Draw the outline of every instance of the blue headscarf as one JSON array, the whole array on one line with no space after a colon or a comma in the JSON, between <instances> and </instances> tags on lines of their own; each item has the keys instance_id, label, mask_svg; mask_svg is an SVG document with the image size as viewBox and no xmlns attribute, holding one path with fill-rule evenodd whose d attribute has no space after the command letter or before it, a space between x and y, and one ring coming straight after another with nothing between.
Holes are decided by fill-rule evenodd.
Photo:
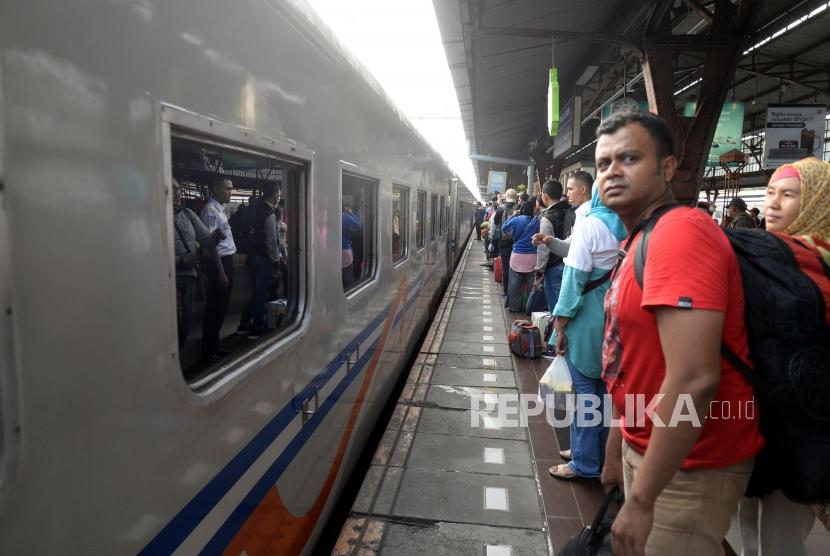
<instances>
[{"instance_id":1,"label":"blue headscarf","mask_svg":"<svg viewBox=\"0 0 830 556\"><path fill-rule=\"evenodd\" d=\"M619 241L625 240L627 232L621 220L617 214L602 203L600 196L598 183L595 181L592 188L592 194L590 210L585 215L595 217L602 221Z\"/></svg>"}]
</instances>

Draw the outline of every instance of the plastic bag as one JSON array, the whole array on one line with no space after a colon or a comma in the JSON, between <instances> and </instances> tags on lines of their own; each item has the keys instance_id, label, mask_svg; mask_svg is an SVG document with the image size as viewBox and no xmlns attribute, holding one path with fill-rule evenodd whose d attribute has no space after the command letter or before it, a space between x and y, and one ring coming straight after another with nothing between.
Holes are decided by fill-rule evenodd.
<instances>
[{"instance_id":1,"label":"plastic bag","mask_svg":"<svg viewBox=\"0 0 830 556\"><path fill-rule=\"evenodd\" d=\"M548 367L542 378L540 379L538 393L540 403L544 403L547 411L550 411L554 409L572 411L574 403L572 394L573 390L573 385L570 371L564 356L557 355Z\"/></svg>"}]
</instances>

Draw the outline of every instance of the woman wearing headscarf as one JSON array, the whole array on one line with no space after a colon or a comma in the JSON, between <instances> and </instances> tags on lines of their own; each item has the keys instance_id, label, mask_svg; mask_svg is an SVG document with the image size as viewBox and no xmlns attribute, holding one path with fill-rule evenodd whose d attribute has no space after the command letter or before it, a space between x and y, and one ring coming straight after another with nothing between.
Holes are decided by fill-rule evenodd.
<instances>
[{"instance_id":1,"label":"woman wearing headscarf","mask_svg":"<svg viewBox=\"0 0 830 556\"><path fill-rule=\"evenodd\" d=\"M830 265L830 164L811 157L779 167L771 177L766 190L765 205L766 230L792 235L816 247L826 263ZM830 518L824 505L809 506L791 501L778 489L775 481L776 473L786 473L786 468L758 474L762 478L757 483L755 474L749 488L763 495L759 498L743 498L739 507L741 534L745 556L786 554L796 556L807 556L805 541L817 518L830 530Z\"/></svg>"},{"instance_id":2,"label":"woman wearing headscarf","mask_svg":"<svg viewBox=\"0 0 830 556\"><path fill-rule=\"evenodd\" d=\"M603 462L607 431L602 422L591 426L579 426L581 409L592 399L599 399L599 406L593 408L601 412L606 391L605 384L601 379L603 334L605 317L604 298L610 284L611 273L618 260L620 243L627 235L624 225L618 216L600 201L598 187L594 184L590 210L576 222L570 237L570 245L564 261L563 279L558 301L552 313L555 320L554 331L549 341L555 347L557 354L564 355L568 364L577 398L575 418L570 425L570 450L561 454L571 462L549 468L550 475L560 479L599 478Z\"/></svg>"},{"instance_id":3,"label":"woman wearing headscarf","mask_svg":"<svg viewBox=\"0 0 830 556\"><path fill-rule=\"evenodd\" d=\"M539 220L535 215L536 202L535 197L523 203L521 214L510 219L502 228L502 234L510 235L514 238L509 263L508 306L510 311L516 313L524 311L527 295L532 286L535 275L536 255L537 250L532 243L532 236L539 232L540 226Z\"/></svg>"}]
</instances>

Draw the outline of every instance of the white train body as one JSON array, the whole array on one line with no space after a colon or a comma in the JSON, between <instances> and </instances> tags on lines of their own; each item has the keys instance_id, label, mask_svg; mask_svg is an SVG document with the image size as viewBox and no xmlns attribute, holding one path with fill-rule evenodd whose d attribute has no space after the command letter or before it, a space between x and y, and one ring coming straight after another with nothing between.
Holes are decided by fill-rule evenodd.
<instances>
[{"instance_id":1,"label":"white train body","mask_svg":"<svg viewBox=\"0 0 830 556\"><path fill-rule=\"evenodd\" d=\"M306 5L286 0L251 2L120 0L89 2L30 0L0 6L0 286L3 314L0 324L0 554L259 554L308 552L427 321L431 306L455 265L471 227L472 197L384 95L376 83L341 50ZM297 315L291 325L195 385L182 379L177 346L171 193L171 134L193 135L291 161L304 169L293 241L297 275ZM341 179L346 171L378 181L375 276L346 296L341 286ZM416 248L416 192L445 196L449 212L444 232L420 249ZM407 259L392 263L392 186L409 188Z\"/></svg>"}]
</instances>

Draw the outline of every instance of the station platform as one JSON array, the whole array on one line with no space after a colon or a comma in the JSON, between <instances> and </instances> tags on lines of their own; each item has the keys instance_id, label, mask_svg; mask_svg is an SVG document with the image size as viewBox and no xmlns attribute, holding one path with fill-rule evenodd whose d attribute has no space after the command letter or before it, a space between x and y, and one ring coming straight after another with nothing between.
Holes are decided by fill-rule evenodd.
<instances>
[{"instance_id":1,"label":"station platform","mask_svg":"<svg viewBox=\"0 0 830 556\"><path fill-rule=\"evenodd\" d=\"M518 409L518 394L536 395L539 380L550 362L544 359L529 360L511 356L506 336L514 315L507 312L491 271L486 269L482 243L472 240L451 282L421 349L332 554L445 555L506 556L550 554L591 521L604 495L600 483L562 482L549 476L547 468L562 461L558 450L567 448L567 429L558 439L542 414L528 417L526 424L518 423L518 412L500 416L497 411L485 412L499 401Z\"/></svg>"},{"instance_id":2,"label":"station platform","mask_svg":"<svg viewBox=\"0 0 830 556\"><path fill-rule=\"evenodd\" d=\"M549 476L548 468L563 461L558 452L569 447L568 428L552 428L543 414L529 416L521 423L516 412L505 411L505 407L518 408L518 395L536 396L539 381L550 362L542 358L532 360L512 356L507 345L507 334L513 319L530 317L508 313L491 270L487 270L481 242L471 240L426 336L378 448L332 553L338 556L401 555L430 555L509 556L553 554L593 519L605 495L599 482L562 481ZM807 540L808 555L830 554L830 534L818 523ZM741 538L736 517L723 545L725 556L741 554ZM485 410L498 405L503 412Z\"/></svg>"}]
</instances>

